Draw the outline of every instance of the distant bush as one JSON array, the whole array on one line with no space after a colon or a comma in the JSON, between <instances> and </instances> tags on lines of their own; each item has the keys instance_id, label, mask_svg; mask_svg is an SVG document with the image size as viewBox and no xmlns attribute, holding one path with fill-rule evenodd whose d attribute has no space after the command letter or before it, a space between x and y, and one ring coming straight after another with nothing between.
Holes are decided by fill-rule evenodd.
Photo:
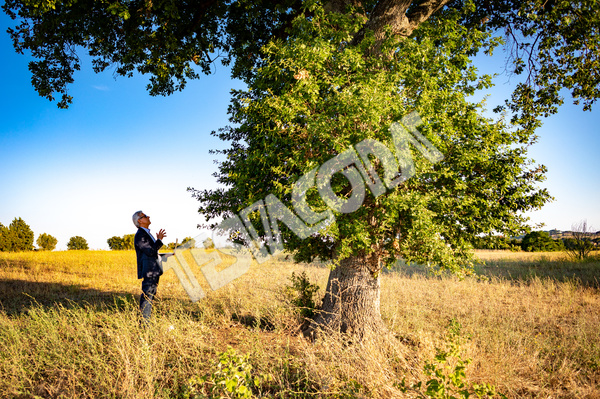
<instances>
[{"instance_id":1,"label":"distant bush","mask_svg":"<svg viewBox=\"0 0 600 399\"><path fill-rule=\"evenodd\" d=\"M58 240L54 237L51 235L45 233L41 233L43 234L40 234L36 241L37 246L42 250L46 250L50 251L54 250L57 244Z\"/></svg>"},{"instance_id":2,"label":"distant bush","mask_svg":"<svg viewBox=\"0 0 600 399\"><path fill-rule=\"evenodd\" d=\"M8 227L8 228L0 224L0 251L9 251L13 252L24 251L29 251L33 250L34 234L29 225L26 224L24 220L19 217L14 219Z\"/></svg>"},{"instance_id":3,"label":"distant bush","mask_svg":"<svg viewBox=\"0 0 600 399\"><path fill-rule=\"evenodd\" d=\"M121 237L117 236L113 236L107 240L107 244L108 244L110 250L122 250L123 248L123 240Z\"/></svg>"},{"instance_id":4,"label":"distant bush","mask_svg":"<svg viewBox=\"0 0 600 399\"><path fill-rule=\"evenodd\" d=\"M583 238L574 238L571 237L563 239L565 248L568 254L574 258L579 260L583 260L589 257L589 255L595 248L594 242L592 240Z\"/></svg>"},{"instance_id":5,"label":"distant bush","mask_svg":"<svg viewBox=\"0 0 600 399\"><path fill-rule=\"evenodd\" d=\"M555 240L551 238L548 232L542 231L532 231L525 236L522 240L521 244L521 248L525 251L530 252L543 252L562 251L565 249L562 240Z\"/></svg>"},{"instance_id":6,"label":"distant bush","mask_svg":"<svg viewBox=\"0 0 600 399\"><path fill-rule=\"evenodd\" d=\"M70 250L87 250L89 249L87 241L82 237L80 236L75 236L70 238L69 242L67 244L67 249Z\"/></svg>"},{"instance_id":7,"label":"distant bush","mask_svg":"<svg viewBox=\"0 0 600 399\"><path fill-rule=\"evenodd\" d=\"M108 239L107 242L111 250L129 250L134 249L134 234L127 234L122 237L114 236Z\"/></svg>"},{"instance_id":8,"label":"distant bush","mask_svg":"<svg viewBox=\"0 0 600 399\"><path fill-rule=\"evenodd\" d=\"M124 249L130 250L134 249L134 241L135 235L133 234L127 234L122 237Z\"/></svg>"}]
</instances>

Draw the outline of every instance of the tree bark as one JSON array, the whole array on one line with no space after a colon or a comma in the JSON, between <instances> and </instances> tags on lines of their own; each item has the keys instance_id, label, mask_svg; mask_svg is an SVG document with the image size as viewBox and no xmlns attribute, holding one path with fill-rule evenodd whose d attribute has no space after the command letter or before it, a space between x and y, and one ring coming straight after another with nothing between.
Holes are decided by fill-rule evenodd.
<instances>
[{"instance_id":1,"label":"tree bark","mask_svg":"<svg viewBox=\"0 0 600 399\"><path fill-rule=\"evenodd\" d=\"M372 333L378 334L385 330L380 311L380 275L379 260L375 255L369 257L355 256L342 260L338 266L330 272L326 291L320 311L305 333L313 338L321 331L347 334L359 340Z\"/></svg>"},{"instance_id":2,"label":"tree bark","mask_svg":"<svg viewBox=\"0 0 600 399\"><path fill-rule=\"evenodd\" d=\"M422 0L417 2L409 12L409 8L416 1L412 0L380 0L371 13L367 22L359 32L355 36L352 41L353 46L359 44L364 37L366 29L372 31L376 40L376 43L373 52L377 53L385 35L385 31L388 26L391 30L392 34L396 36L409 37L412 33L420 24L428 19L451 0Z\"/></svg>"}]
</instances>

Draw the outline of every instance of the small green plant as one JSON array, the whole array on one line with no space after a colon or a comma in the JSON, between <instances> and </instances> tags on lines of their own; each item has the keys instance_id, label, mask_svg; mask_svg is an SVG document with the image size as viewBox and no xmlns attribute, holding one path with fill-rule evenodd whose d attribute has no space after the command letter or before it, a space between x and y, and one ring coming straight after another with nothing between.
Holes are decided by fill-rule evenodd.
<instances>
[{"instance_id":1,"label":"small green plant","mask_svg":"<svg viewBox=\"0 0 600 399\"><path fill-rule=\"evenodd\" d=\"M289 279L292 284L285 287L285 292L291 303L297 307L301 316L308 318L312 318L314 315L316 307L315 301L313 299L314 296L319 289L319 286L311 283L305 271L303 271L301 275L297 275L293 272Z\"/></svg>"},{"instance_id":2,"label":"small green plant","mask_svg":"<svg viewBox=\"0 0 600 399\"><path fill-rule=\"evenodd\" d=\"M466 367L471 361L471 359L463 359L461 355L461 347L462 340L460 334L461 325L453 318L448 329L447 350L437 348L436 355L432 361L427 361L424 367L424 373L430 378L425 384L425 390L423 391L422 382L418 382L412 385L407 385L405 379L397 386L401 391L405 393L409 391L415 392L420 398L435 399L467 399L474 396L478 398L501 398L506 399L506 396L497 392L495 387L487 383L469 385L466 381Z\"/></svg>"},{"instance_id":3,"label":"small green plant","mask_svg":"<svg viewBox=\"0 0 600 399\"><path fill-rule=\"evenodd\" d=\"M182 398L187 399L214 398L249 398L253 397L253 389L257 390L264 381L268 381L273 378L269 375L254 376L252 372L252 366L248 360L249 355L240 355L233 348L228 347L227 351L220 354L218 363L215 365L214 370L211 374L201 377L194 377L188 380L188 384L183 387Z\"/></svg>"}]
</instances>

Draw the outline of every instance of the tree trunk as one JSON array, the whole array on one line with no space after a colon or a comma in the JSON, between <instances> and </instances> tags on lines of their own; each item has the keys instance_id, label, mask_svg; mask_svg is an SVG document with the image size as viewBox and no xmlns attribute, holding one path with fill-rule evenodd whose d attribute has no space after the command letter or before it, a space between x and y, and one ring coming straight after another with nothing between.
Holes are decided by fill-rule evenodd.
<instances>
[{"instance_id":1,"label":"tree trunk","mask_svg":"<svg viewBox=\"0 0 600 399\"><path fill-rule=\"evenodd\" d=\"M347 334L359 340L371 333L379 334L385 329L380 312L380 282L378 260L373 256L369 258L354 256L342 260L338 266L330 272L328 283L321 310L306 331L308 335L314 338L319 330L325 332L329 331Z\"/></svg>"}]
</instances>

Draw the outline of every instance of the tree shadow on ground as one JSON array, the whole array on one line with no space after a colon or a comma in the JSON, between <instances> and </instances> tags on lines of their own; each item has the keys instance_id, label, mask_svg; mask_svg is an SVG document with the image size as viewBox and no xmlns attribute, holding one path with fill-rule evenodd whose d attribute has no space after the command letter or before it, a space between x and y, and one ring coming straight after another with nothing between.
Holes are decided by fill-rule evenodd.
<instances>
[{"instance_id":1,"label":"tree shadow on ground","mask_svg":"<svg viewBox=\"0 0 600 399\"><path fill-rule=\"evenodd\" d=\"M527 282L537 279L549 279L560 282L568 282L591 288L600 289L600 259L594 258L584 261L573 261L562 259L550 259L542 257L534 260L500 259L489 261L478 261L475 265L475 278L495 278L515 282ZM401 274L409 278L418 276L431 278L451 276L449 272L443 272L440 277L433 273L431 269L425 266L416 264L406 264L403 260L399 260L388 272Z\"/></svg>"},{"instance_id":2,"label":"tree shadow on ground","mask_svg":"<svg viewBox=\"0 0 600 399\"><path fill-rule=\"evenodd\" d=\"M65 284L50 282L39 282L17 279L0 280L0 310L9 315L16 315L26 312L31 308L40 306L47 307L61 307L70 308L80 306L86 306L96 308L121 308L136 301L136 299L132 293L121 291L100 290L84 287L78 284Z\"/></svg>"},{"instance_id":3,"label":"tree shadow on ground","mask_svg":"<svg viewBox=\"0 0 600 399\"><path fill-rule=\"evenodd\" d=\"M476 265L475 269L477 274L492 278L498 278L513 281L526 281L550 279L559 282L570 283L574 283L582 286L596 289L600 289L600 259L589 259L585 261L573 261L562 259L550 259L542 257L540 259L528 261L518 260L498 260L483 262Z\"/></svg>"},{"instance_id":4,"label":"tree shadow on ground","mask_svg":"<svg viewBox=\"0 0 600 399\"><path fill-rule=\"evenodd\" d=\"M266 317L262 317L256 318L258 317L248 314L242 315L235 313L231 314L231 319L247 327L252 329L257 328L266 331L272 331L275 329L275 325Z\"/></svg>"}]
</instances>

